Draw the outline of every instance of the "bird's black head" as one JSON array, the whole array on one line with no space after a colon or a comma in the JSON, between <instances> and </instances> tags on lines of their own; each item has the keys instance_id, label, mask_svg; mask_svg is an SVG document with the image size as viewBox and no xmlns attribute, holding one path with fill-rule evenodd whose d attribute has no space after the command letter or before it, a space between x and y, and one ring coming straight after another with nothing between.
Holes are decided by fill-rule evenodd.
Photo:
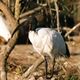
<instances>
[{"instance_id":1,"label":"bird's black head","mask_svg":"<svg viewBox=\"0 0 80 80\"><path fill-rule=\"evenodd\" d=\"M33 15L32 14L31 21L31 26L32 30L36 31L34 30L37 28L37 24L38 22L35 16Z\"/></svg>"}]
</instances>

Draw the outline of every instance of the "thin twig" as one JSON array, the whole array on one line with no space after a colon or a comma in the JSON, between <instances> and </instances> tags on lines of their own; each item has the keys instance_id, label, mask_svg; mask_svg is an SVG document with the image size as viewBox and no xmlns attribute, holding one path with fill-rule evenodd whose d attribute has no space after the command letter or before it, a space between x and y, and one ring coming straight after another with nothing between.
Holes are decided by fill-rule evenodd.
<instances>
[{"instance_id":1,"label":"thin twig","mask_svg":"<svg viewBox=\"0 0 80 80\"><path fill-rule=\"evenodd\" d=\"M59 25L60 27L59 18L59 12L57 2L57 0L54 0L54 4L55 6L56 12L57 24L57 28L58 32L60 32L60 28Z\"/></svg>"},{"instance_id":2,"label":"thin twig","mask_svg":"<svg viewBox=\"0 0 80 80\"><path fill-rule=\"evenodd\" d=\"M36 12L41 10L42 8L47 6L47 4L43 4L42 6L44 7L38 6L40 7L35 8L32 10L26 12L20 15L19 18L24 18L22 17L28 16Z\"/></svg>"}]
</instances>

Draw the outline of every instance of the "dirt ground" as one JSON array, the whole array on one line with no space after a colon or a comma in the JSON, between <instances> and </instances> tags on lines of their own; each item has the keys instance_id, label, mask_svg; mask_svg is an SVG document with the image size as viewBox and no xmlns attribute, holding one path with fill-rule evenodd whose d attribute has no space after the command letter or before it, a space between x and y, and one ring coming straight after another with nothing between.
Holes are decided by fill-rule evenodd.
<instances>
[{"instance_id":1,"label":"dirt ground","mask_svg":"<svg viewBox=\"0 0 80 80\"><path fill-rule=\"evenodd\" d=\"M16 45L14 49L11 53L8 59L7 70L8 74L7 77L8 75L8 80L21 80L20 78L23 73L33 64L34 64L36 60L39 60L37 59L41 56L39 54L35 52L32 46L33 45ZM80 80L79 75L80 77L80 40L79 36L77 37L76 38L75 36L74 41L69 41L67 42L71 56L71 57L63 62L62 65L64 65L65 69L65 70L61 68L59 64L56 63L55 69L54 70L54 74L52 78L47 80ZM44 63L42 63L29 77L24 79L25 80L46 80L45 77L45 70Z\"/></svg>"}]
</instances>

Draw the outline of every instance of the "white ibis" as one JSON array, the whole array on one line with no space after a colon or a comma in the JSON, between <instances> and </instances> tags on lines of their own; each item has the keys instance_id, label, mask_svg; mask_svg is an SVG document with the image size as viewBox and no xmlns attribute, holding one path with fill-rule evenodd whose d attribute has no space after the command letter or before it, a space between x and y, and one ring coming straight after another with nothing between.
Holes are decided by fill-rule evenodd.
<instances>
[{"instance_id":1,"label":"white ibis","mask_svg":"<svg viewBox=\"0 0 80 80\"><path fill-rule=\"evenodd\" d=\"M37 29L37 31L29 31L29 39L32 44L34 49L44 58L44 56L42 55L46 54L44 55L49 55L49 56L53 62L54 60L55 62L55 58L58 56L60 56L69 57L70 55L70 54L66 52L69 52L64 40L61 34L58 32L50 28L39 28L41 29Z\"/></svg>"}]
</instances>

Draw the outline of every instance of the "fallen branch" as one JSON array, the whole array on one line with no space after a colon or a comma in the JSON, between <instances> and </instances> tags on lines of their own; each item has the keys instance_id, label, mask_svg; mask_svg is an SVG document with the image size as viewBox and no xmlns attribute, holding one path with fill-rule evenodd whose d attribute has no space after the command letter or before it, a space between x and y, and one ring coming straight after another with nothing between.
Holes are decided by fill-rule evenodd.
<instances>
[{"instance_id":1,"label":"fallen branch","mask_svg":"<svg viewBox=\"0 0 80 80\"><path fill-rule=\"evenodd\" d=\"M73 27L70 31L65 34L65 38L66 37L77 28L80 27L80 23L79 23Z\"/></svg>"},{"instance_id":2,"label":"fallen branch","mask_svg":"<svg viewBox=\"0 0 80 80\"><path fill-rule=\"evenodd\" d=\"M22 79L20 80L24 80L23 79L28 77L31 73L35 71L38 66L43 62L44 62L44 59L41 57L30 67L29 68L22 76Z\"/></svg>"}]
</instances>

